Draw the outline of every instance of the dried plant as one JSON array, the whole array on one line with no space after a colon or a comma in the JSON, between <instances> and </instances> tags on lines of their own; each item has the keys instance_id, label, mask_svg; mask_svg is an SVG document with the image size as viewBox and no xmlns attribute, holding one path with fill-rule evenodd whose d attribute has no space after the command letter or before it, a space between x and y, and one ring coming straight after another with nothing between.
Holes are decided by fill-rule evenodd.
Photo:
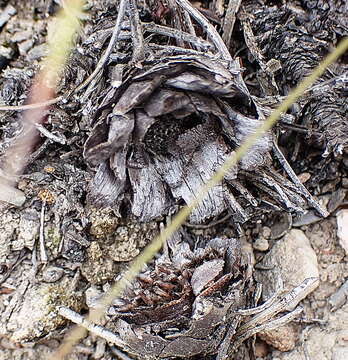
<instances>
[{"instance_id":1,"label":"dried plant","mask_svg":"<svg viewBox=\"0 0 348 360\"><path fill-rule=\"evenodd\" d=\"M108 47L92 74L75 89L73 93L88 88L81 98L85 113L93 128L84 150L85 160L98 170L90 189L89 200L99 206L112 208L118 213L133 213L143 222L177 210L177 205L190 204L202 187L234 152L240 144L262 124L270 110L257 98L250 95L242 79L242 70L237 60L232 60L221 39L204 18L185 0L168 1L168 8L158 9L151 18L162 24L141 22L136 0L121 0L115 27ZM116 317L116 331L122 339L122 347L136 356L154 358L202 356L217 354L217 359L225 359L240 342L256 333L252 328L259 325L270 311L240 327L240 317L237 310L248 305L247 297L251 292L248 273L239 261L239 243L233 240L214 239L203 247L191 251L186 244L176 253L156 261L148 272L138 277L138 281L113 310ZM259 139L245 158L226 173L222 182L210 189L207 198L192 213L190 221L196 223L202 222L227 210L233 213L236 224L246 221L256 206L301 212L307 199L322 214L326 214L301 185L284 158L271 132ZM104 19L91 31L95 33L83 43L84 47L92 42L101 48L111 34L109 22ZM275 170L272 158L274 154L292 180L287 180ZM162 20L168 10L180 24L178 29ZM125 278L132 278L134 271L141 268L138 264L125 273ZM180 223L179 219L173 228L160 238L161 244ZM282 109L286 110L298 96L298 90ZM89 74L94 60L83 63ZM209 42L196 34L207 31ZM269 128L281 111L264 127ZM275 313L288 309L280 304ZM159 246L153 244L150 258ZM129 49L129 38L133 40L133 48ZM100 312L90 317L96 319L101 316ZM239 340L233 345L234 332ZM303 87L314 82L315 75ZM149 1L150 5L158 4L163 2ZM78 338L69 339L69 346ZM298 315L298 310L286 319ZM153 346L147 347L148 339ZM167 38L175 39L175 44Z\"/></svg>"},{"instance_id":2,"label":"dried plant","mask_svg":"<svg viewBox=\"0 0 348 360\"><path fill-rule=\"evenodd\" d=\"M49 47L49 54L43 63L41 71L37 74L32 86L28 100L29 103L42 103L43 106L36 108L30 108L30 104L24 113L22 121L22 129L12 142L5 154L1 159L0 178L0 200L8 202L17 206L23 205L25 198L24 194L14 187L18 181L18 177L24 170L28 163L28 160L38 140L39 134L37 127L41 125L44 120L50 102L54 96L59 76L67 59L73 43L73 38L79 27L79 21L76 15L81 11L82 5L82 0L74 0L65 6L65 10L60 13L57 19L57 26L53 37ZM7 84L8 89L3 89L3 92L17 90L22 85L12 86Z\"/></svg>"},{"instance_id":3,"label":"dried plant","mask_svg":"<svg viewBox=\"0 0 348 360\"><path fill-rule=\"evenodd\" d=\"M204 246L191 251L187 243L182 243L177 247L173 256L168 257L164 256L145 272L141 274L133 285L109 312L115 322L115 331L119 336L124 349L129 353L143 359L177 358L192 358L232 351L231 338L224 340L227 334L235 333L241 320L237 310L245 307L252 292L251 281L248 277L246 267L241 265L240 241L230 239L212 239Z\"/></svg>"},{"instance_id":4,"label":"dried plant","mask_svg":"<svg viewBox=\"0 0 348 360\"><path fill-rule=\"evenodd\" d=\"M234 151L264 120L269 111L250 95L242 77L242 68L237 60L232 60L216 39L211 44L194 33L186 33L173 27L135 21L138 13L133 7L129 12L129 21L123 21L121 39L134 38L133 51L127 47L128 42L118 44L118 51L111 58L123 59L124 65L109 63L109 70L98 78L98 85L88 88L93 104L89 101L87 107L93 106L95 111L92 119L93 129L84 149L84 155L88 164L96 169L96 175L90 188L89 202L101 207L112 207L117 214L124 210L138 217L140 221L148 221L177 210L177 205L190 203L199 189ZM227 210L232 213L235 224L246 222L256 207L301 212L305 206L304 191L276 171L272 157L273 135L269 132L259 140L237 166L230 170L221 183L210 190L203 202L192 213L189 220L193 223L201 223ZM110 24L104 20L98 28L85 43L98 42L98 36L110 34ZM189 18L195 13L184 8L178 13ZM167 10L174 14L175 7L170 1ZM204 24L196 16L194 26ZM214 44L217 50L202 52L202 48L214 48ZM106 74L112 74L111 81L107 81ZM320 212L325 213L316 205Z\"/></svg>"},{"instance_id":5,"label":"dried plant","mask_svg":"<svg viewBox=\"0 0 348 360\"><path fill-rule=\"evenodd\" d=\"M340 38L348 35L347 16L346 17L347 5L341 1L314 1L306 0L302 2L303 11L289 6L268 7L264 1L259 2L251 0L246 3L242 19L245 31L248 23L254 36L254 47L258 49L256 58L264 60L260 67L266 68L267 61L277 60L282 70L275 74L275 78L280 95L286 95L292 87L313 70L330 50L332 46L336 46ZM324 157L334 152L334 155L340 155L347 146L348 129L346 111L347 103L346 99L347 65L331 66L308 93L303 95L297 105L297 111L293 111L293 118L290 125L298 125L301 132L306 131L306 135L312 145L320 146L324 151Z\"/></svg>"}]
</instances>

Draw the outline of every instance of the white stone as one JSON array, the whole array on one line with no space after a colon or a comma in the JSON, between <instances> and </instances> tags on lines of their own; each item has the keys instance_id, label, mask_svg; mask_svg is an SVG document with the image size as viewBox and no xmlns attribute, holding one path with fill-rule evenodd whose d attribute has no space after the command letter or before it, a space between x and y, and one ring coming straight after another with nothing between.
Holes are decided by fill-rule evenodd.
<instances>
[{"instance_id":1,"label":"white stone","mask_svg":"<svg viewBox=\"0 0 348 360\"><path fill-rule=\"evenodd\" d=\"M337 234L339 241L340 246L344 249L347 255L348 255L348 209L344 209L339 211L338 211L336 216L337 224Z\"/></svg>"}]
</instances>

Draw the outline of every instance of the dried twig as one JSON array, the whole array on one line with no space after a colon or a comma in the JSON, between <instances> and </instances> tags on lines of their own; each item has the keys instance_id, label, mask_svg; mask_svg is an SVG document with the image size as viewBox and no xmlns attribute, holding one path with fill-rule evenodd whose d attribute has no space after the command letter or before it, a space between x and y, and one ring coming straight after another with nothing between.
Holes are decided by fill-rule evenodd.
<instances>
[{"instance_id":1,"label":"dried twig","mask_svg":"<svg viewBox=\"0 0 348 360\"><path fill-rule=\"evenodd\" d=\"M91 75L78 86L73 92L75 93L81 90L87 86L102 69L105 65L108 60L111 53L118 39L119 35L121 31L121 27L125 13L127 4L127 0L121 0L119 6L118 13L115 25L113 31L112 36L109 42L108 46Z\"/></svg>"},{"instance_id":2,"label":"dried twig","mask_svg":"<svg viewBox=\"0 0 348 360\"><path fill-rule=\"evenodd\" d=\"M143 26L144 30L161 35L172 37L190 43L198 48L206 51L212 49L213 47L211 43L205 40L193 35L183 31L176 29L167 27L152 23L144 23Z\"/></svg>"},{"instance_id":3,"label":"dried twig","mask_svg":"<svg viewBox=\"0 0 348 360\"><path fill-rule=\"evenodd\" d=\"M159 50L163 56L165 55L170 56L183 54L186 55L191 55L200 56L204 55L205 57L213 60L217 60L218 59L218 55L191 49L183 48L175 46L167 45L162 45L151 43L150 43L146 45L152 49L150 50Z\"/></svg>"},{"instance_id":4,"label":"dried twig","mask_svg":"<svg viewBox=\"0 0 348 360\"><path fill-rule=\"evenodd\" d=\"M244 333L241 335L236 334L238 336L234 342L233 344L233 348L237 349L245 340L258 333L265 330L271 330L282 326L290 322L296 318L303 310L304 309L300 306L294 310L283 316L278 319L269 322L256 326L254 326L249 329Z\"/></svg>"},{"instance_id":5,"label":"dried twig","mask_svg":"<svg viewBox=\"0 0 348 360\"><path fill-rule=\"evenodd\" d=\"M112 347L110 348L113 354L117 356L119 360L134 360L132 359L122 352L115 347Z\"/></svg>"},{"instance_id":6,"label":"dried twig","mask_svg":"<svg viewBox=\"0 0 348 360\"><path fill-rule=\"evenodd\" d=\"M220 53L223 59L231 61L232 58L227 48L214 26L196 9L186 0L176 0L176 2L194 18L202 27L206 31L209 38L214 44L216 48Z\"/></svg>"},{"instance_id":7,"label":"dried twig","mask_svg":"<svg viewBox=\"0 0 348 360\"><path fill-rule=\"evenodd\" d=\"M254 308L245 309L241 310L238 310L237 313L241 315L246 316L254 315L263 311L272 306L283 291L283 282L280 276L278 278L278 282L276 286L276 290L274 294L263 304Z\"/></svg>"},{"instance_id":8,"label":"dried twig","mask_svg":"<svg viewBox=\"0 0 348 360\"><path fill-rule=\"evenodd\" d=\"M300 301L304 298L318 286L319 280L318 278L307 278L298 286L285 295L285 296L255 316L250 320L239 328L238 333L241 334L252 329L256 326L262 324L279 313L285 311L290 311L294 309Z\"/></svg>"},{"instance_id":9,"label":"dried twig","mask_svg":"<svg viewBox=\"0 0 348 360\"><path fill-rule=\"evenodd\" d=\"M56 135L51 132L45 128L42 124L36 124L36 127L39 132L44 136L49 139L53 141L61 144L64 145L66 144L66 138L61 134Z\"/></svg>"},{"instance_id":10,"label":"dried twig","mask_svg":"<svg viewBox=\"0 0 348 360\"><path fill-rule=\"evenodd\" d=\"M123 346L124 344L122 340L116 335L110 331L99 325L95 325L87 320L82 316L76 312L66 307L62 306L58 310L59 314L65 318L77 324L82 326L94 334L101 337L107 341L112 343L118 346Z\"/></svg>"},{"instance_id":11,"label":"dried twig","mask_svg":"<svg viewBox=\"0 0 348 360\"><path fill-rule=\"evenodd\" d=\"M298 186L299 190L299 191L307 200L318 212L322 217L326 217L329 215L328 211L321 207L319 203L315 200L305 187L300 181L295 173L289 164L275 141L273 141L273 151L279 162L293 182Z\"/></svg>"},{"instance_id":12,"label":"dried twig","mask_svg":"<svg viewBox=\"0 0 348 360\"><path fill-rule=\"evenodd\" d=\"M170 8L172 11L172 24L173 28L183 31L183 28L181 18L181 14L178 8L177 7L176 0L168 0L168 4ZM185 44L183 40L181 39L177 39L177 45L184 48L185 46Z\"/></svg>"},{"instance_id":13,"label":"dried twig","mask_svg":"<svg viewBox=\"0 0 348 360\"><path fill-rule=\"evenodd\" d=\"M136 65L140 62L145 59L144 48L144 41L142 27L137 6L136 0L130 0L128 5L130 16L129 15L130 21L132 34L133 50L132 60Z\"/></svg>"},{"instance_id":14,"label":"dried twig","mask_svg":"<svg viewBox=\"0 0 348 360\"><path fill-rule=\"evenodd\" d=\"M47 263L48 261L48 259L45 246L44 229L44 225L45 211L46 201L44 200L43 199L42 204L40 218L40 223L39 240L40 254L41 262L43 263Z\"/></svg>"},{"instance_id":15,"label":"dried twig","mask_svg":"<svg viewBox=\"0 0 348 360\"><path fill-rule=\"evenodd\" d=\"M236 16L237 13L241 4L242 0L230 0L224 17L222 38L228 49L231 46L232 34L235 22Z\"/></svg>"},{"instance_id":16,"label":"dried twig","mask_svg":"<svg viewBox=\"0 0 348 360\"><path fill-rule=\"evenodd\" d=\"M208 229L213 227L226 221L231 218L232 215L229 213L220 219L217 219L219 220L208 222L210 223L206 225L204 224L193 224L186 222L183 225L189 228L196 229Z\"/></svg>"}]
</instances>

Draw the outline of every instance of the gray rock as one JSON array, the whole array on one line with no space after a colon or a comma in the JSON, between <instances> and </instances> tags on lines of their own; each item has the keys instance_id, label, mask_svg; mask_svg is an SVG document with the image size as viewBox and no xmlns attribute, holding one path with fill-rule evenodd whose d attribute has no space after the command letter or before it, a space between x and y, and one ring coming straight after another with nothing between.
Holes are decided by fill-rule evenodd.
<instances>
[{"instance_id":1,"label":"gray rock","mask_svg":"<svg viewBox=\"0 0 348 360\"><path fill-rule=\"evenodd\" d=\"M253 242L253 247L255 250L262 251L267 251L269 248L269 244L268 240L262 237L256 239L254 243Z\"/></svg>"},{"instance_id":2,"label":"gray rock","mask_svg":"<svg viewBox=\"0 0 348 360\"><path fill-rule=\"evenodd\" d=\"M39 212L34 209L25 209L21 214L20 221L18 227L18 237L12 243L12 250L20 250L26 247L32 250L34 246L35 240L39 237L40 220L40 216Z\"/></svg>"},{"instance_id":3,"label":"gray rock","mask_svg":"<svg viewBox=\"0 0 348 360\"><path fill-rule=\"evenodd\" d=\"M318 264L316 255L310 244L309 240L301 230L293 229L285 236L281 240L277 241L269 253L263 259L261 263L262 267L272 269L267 271L256 271L255 276L263 285L263 300L267 300L276 290L277 278L281 277L284 284L284 291L290 291L301 283L307 278L319 278L319 273ZM294 349L297 336L295 329L288 324L280 328L267 331L259 336L270 345L282 351L288 351ZM300 359L295 357L286 360L290 360Z\"/></svg>"},{"instance_id":4,"label":"gray rock","mask_svg":"<svg viewBox=\"0 0 348 360\"><path fill-rule=\"evenodd\" d=\"M284 353L275 350L272 354L272 360L303 360L305 357L303 350L305 347L309 359L322 360L346 360L348 357L348 304L345 307L338 311L329 315L327 322L324 327L311 327L307 328L307 333L303 347L299 347L292 351Z\"/></svg>"},{"instance_id":5,"label":"gray rock","mask_svg":"<svg viewBox=\"0 0 348 360\"><path fill-rule=\"evenodd\" d=\"M83 297L76 290L70 287L71 283L71 279L65 278L58 283L52 284L45 284L45 283L30 285L28 281L23 284L23 288L17 299L16 304L14 304L14 310L9 314L5 311L1 319L6 325L8 333L12 333L9 339L14 342L30 341L48 334L66 323L65 319L58 315L58 307L64 305L73 309L79 311L83 305Z\"/></svg>"},{"instance_id":6,"label":"gray rock","mask_svg":"<svg viewBox=\"0 0 348 360\"><path fill-rule=\"evenodd\" d=\"M28 53L28 58L30 61L39 60L44 57L47 56L48 52L48 48L47 44L43 44L33 47Z\"/></svg>"},{"instance_id":7,"label":"gray rock","mask_svg":"<svg viewBox=\"0 0 348 360\"><path fill-rule=\"evenodd\" d=\"M309 240L301 230L293 229L285 236L281 240L277 241L269 253L265 255L260 265L264 268L272 268L268 271L256 271L255 276L263 285L263 300L267 300L275 291L278 277L281 276L284 284L284 291L289 291L300 284L304 279L311 277L319 277L318 263L316 255L310 244Z\"/></svg>"},{"instance_id":8,"label":"gray rock","mask_svg":"<svg viewBox=\"0 0 348 360\"><path fill-rule=\"evenodd\" d=\"M296 345L298 338L298 330L291 324L287 324L275 330L266 330L258 333L258 337L260 338L268 344L277 349L283 352L289 351L294 349Z\"/></svg>"},{"instance_id":9,"label":"gray rock","mask_svg":"<svg viewBox=\"0 0 348 360\"><path fill-rule=\"evenodd\" d=\"M347 208L342 210L338 211L336 216L337 224L337 238L338 236L340 246L345 250L347 256L348 254L348 212Z\"/></svg>"}]
</instances>

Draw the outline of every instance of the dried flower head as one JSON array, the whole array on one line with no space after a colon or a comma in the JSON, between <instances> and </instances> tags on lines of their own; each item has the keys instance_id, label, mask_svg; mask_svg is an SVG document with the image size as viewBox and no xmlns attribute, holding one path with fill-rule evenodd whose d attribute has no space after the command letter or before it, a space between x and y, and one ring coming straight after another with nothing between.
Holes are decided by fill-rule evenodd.
<instances>
[{"instance_id":1,"label":"dried flower head","mask_svg":"<svg viewBox=\"0 0 348 360\"><path fill-rule=\"evenodd\" d=\"M124 350L142 359L156 359L177 357L182 358L192 358L205 356L225 352L231 343L224 341L227 334L231 332L231 328L237 329L240 319L235 311L246 307L248 294L250 290L245 267L241 265L240 243L236 240L216 238L208 242L205 247L191 251L187 243L182 243L178 246L174 255L170 258L163 257L156 261L153 267L141 275L119 304L112 309L113 321L116 321L115 329L124 344Z\"/></svg>"},{"instance_id":2,"label":"dried flower head","mask_svg":"<svg viewBox=\"0 0 348 360\"><path fill-rule=\"evenodd\" d=\"M96 169L96 175L90 188L89 201L100 207L112 207L117 214L122 210L135 215L141 221L148 221L175 210L177 205L188 203L202 186L255 128L265 119L264 111L249 93L242 77L242 70L238 60L223 60L220 55L177 47L164 47L151 42L154 37L149 37L144 48L145 57L140 62L141 66L121 65L123 82L104 81L103 98L92 121L93 129L84 149L84 156L88 164ZM290 210L301 211L305 202L293 185L274 171L270 151L272 147L271 134L265 134L237 166L226 174L222 183L212 189L204 200L191 214L190 222L199 223L218 215L227 210L232 211L234 222L241 223L248 219L253 207L263 205ZM164 28L142 23L143 28L164 32ZM208 42L198 37L193 37L199 46L207 46ZM171 27L165 27L166 34L175 32ZM120 67L115 66L109 71L119 73ZM97 92L92 98L100 99L103 94Z\"/></svg>"},{"instance_id":3,"label":"dried flower head","mask_svg":"<svg viewBox=\"0 0 348 360\"><path fill-rule=\"evenodd\" d=\"M277 6L269 8L266 3L251 0L246 8L250 14L249 18L253 32L256 36L256 43L265 62L275 59L280 62L282 71L277 74L276 79L281 95L286 95L293 86L297 84L316 67L333 46L337 46L338 38L348 35L346 5L341 1L316 1L306 0L301 3L302 10L285 6ZM294 112L295 118L293 122L308 130L307 135L311 143L324 149L324 156L330 153L341 154L348 144L347 139L348 129L346 111L347 106L346 95L346 67L333 65L329 68L309 93L304 95L299 102L297 111Z\"/></svg>"}]
</instances>

